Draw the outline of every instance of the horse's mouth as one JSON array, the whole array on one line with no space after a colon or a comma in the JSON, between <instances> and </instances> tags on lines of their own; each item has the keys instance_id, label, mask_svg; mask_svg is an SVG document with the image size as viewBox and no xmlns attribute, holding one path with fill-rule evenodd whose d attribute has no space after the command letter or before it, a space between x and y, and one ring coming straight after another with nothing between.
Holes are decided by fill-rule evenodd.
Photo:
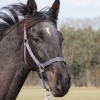
<instances>
[{"instance_id":1,"label":"horse's mouth","mask_svg":"<svg viewBox=\"0 0 100 100\"><path fill-rule=\"evenodd\" d=\"M50 90L54 97L61 97L65 96L68 92L70 88L70 84L69 86L68 84L64 91L60 91L62 92L58 91L54 92L55 91Z\"/></svg>"},{"instance_id":2,"label":"horse's mouth","mask_svg":"<svg viewBox=\"0 0 100 100\"><path fill-rule=\"evenodd\" d=\"M52 93L54 97L63 97L65 94L62 93L58 94L52 91L50 92Z\"/></svg>"}]
</instances>

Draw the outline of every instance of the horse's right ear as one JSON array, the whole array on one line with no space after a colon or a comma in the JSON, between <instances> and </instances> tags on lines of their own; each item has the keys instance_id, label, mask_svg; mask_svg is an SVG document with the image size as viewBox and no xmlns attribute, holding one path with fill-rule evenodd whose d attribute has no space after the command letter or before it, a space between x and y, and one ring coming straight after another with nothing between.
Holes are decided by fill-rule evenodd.
<instances>
[{"instance_id":1,"label":"horse's right ear","mask_svg":"<svg viewBox=\"0 0 100 100\"><path fill-rule=\"evenodd\" d=\"M28 15L34 14L37 10L37 5L35 1L33 0L28 0L27 3L27 10L26 8L27 12L27 16Z\"/></svg>"}]
</instances>

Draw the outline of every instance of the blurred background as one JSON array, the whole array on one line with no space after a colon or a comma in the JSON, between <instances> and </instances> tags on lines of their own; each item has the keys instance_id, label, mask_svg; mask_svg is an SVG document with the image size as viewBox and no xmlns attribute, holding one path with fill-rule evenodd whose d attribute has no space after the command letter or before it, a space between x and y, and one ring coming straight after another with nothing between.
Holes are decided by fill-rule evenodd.
<instances>
[{"instance_id":1,"label":"blurred background","mask_svg":"<svg viewBox=\"0 0 100 100\"><path fill-rule=\"evenodd\" d=\"M64 36L64 40L62 49L64 57L66 58L67 66L68 69L71 76L71 81L72 87L100 87L100 0L61 0L61 4L58 22L58 28L62 33ZM24 85L25 86L35 86L40 85L40 81L38 76L36 73L32 72L31 72L26 81ZM48 0L50 1L44 0L36 0L38 6L38 10L39 10L46 6L50 6L51 7L54 1L55 0ZM7 5L21 2L26 4L27 0L6 0L8 1L0 2L0 8ZM100 100L100 97L99 99L96 98L92 100ZM83 99L86 100L90 100L88 99Z\"/></svg>"}]
</instances>

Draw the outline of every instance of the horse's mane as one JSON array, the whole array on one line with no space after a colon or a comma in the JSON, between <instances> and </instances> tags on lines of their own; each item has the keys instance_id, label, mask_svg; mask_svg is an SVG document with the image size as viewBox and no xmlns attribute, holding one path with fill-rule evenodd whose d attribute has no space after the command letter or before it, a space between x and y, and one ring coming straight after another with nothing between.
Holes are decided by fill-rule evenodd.
<instances>
[{"instance_id":1,"label":"horse's mane","mask_svg":"<svg viewBox=\"0 0 100 100\"><path fill-rule=\"evenodd\" d=\"M7 6L2 8L1 10L5 10L5 13L4 11L0 11L0 40L6 35L6 31L12 27L14 25L19 22L20 28L19 26L20 30L19 28L20 32L18 33L23 32L23 28L22 28L26 22L26 28L27 30L31 27L38 23L39 22L43 20L48 20L49 22L49 20L54 22L56 25L56 19L58 19L54 16L48 11L47 10L46 12L47 8L43 9L39 12L37 12L32 15L26 15L26 10L27 6L25 4L20 3L13 5L11 5ZM23 20L19 20L23 17L24 17Z\"/></svg>"},{"instance_id":2,"label":"horse's mane","mask_svg":"<svg viewBox=\"0 0 100 100\"><path fill-rule=\"evenodd\" d=\"M21 16L25 16L26 10L26 5L25 5L21 3L20 4L12 5L7 6L0 9L0 41L6 34L5 35L6 32L4 31L8 31L7 30L21 20L20 19L19 17Z\"/></svg>"}]
</instances>

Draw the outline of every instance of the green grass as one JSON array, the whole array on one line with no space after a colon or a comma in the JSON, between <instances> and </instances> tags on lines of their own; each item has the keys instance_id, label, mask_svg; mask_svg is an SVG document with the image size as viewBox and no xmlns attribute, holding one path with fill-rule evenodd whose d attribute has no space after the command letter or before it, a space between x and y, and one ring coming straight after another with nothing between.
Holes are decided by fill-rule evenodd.
<instances>
[{"instance_id":1,"label":"green grass","mask_svg":"<svg viewBox=\"0 0 100 100\"><path fill-rule=\"evenodd\" d=\"M68 91L70 92L65 96L61 98L56 98L52 96L52 93L51 96L51 100L100 100L100 88L72 88ZM27 87L23 87L16 100L45 100L44 96L44 92L41 87L33 87L29 88Z\"/></svg>"}]
</instances>

